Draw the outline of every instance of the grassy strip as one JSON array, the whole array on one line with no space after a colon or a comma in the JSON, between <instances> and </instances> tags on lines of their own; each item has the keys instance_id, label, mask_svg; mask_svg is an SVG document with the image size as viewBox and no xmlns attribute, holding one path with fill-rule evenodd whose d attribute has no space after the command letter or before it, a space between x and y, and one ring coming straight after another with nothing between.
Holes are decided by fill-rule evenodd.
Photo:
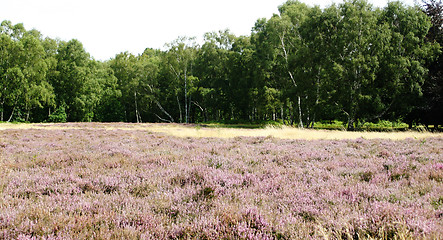
<instances>
[{"instance_id":1,"label":"grassy strip","mask_svg":"<svg viewBox=\"0 0 443 240\"><path fill-rule=\"evenodd\" d=\"M197 128L223 128L246 129L264 129L268 127L283 127L288 125L284 124L282 120L276 121L253 121L253 122L234 120L229 121L213 121L198 123L195 124ZM356 127L356 131L384 132L388 132L417 131L422 132L427 130L426 126L422 125L415 125L410 130L408 124L401 122L392 122L383 120L376 123L367 122L365 123L361 123ZM316 122L312 128L312 129L327 130L335 130L346 131L346 123L342 121L335 120L326 121ZM31 124L28 122L1 122L0 120L0 124ZM427 128L435 130L435 126L431 125ZM443 129L440 125L438 129ZM294 125L295 128L298 125Z\"/></svg>"},{"instance_id":2,"label":"grassy strip","mask_svg":"<svg viewBox=\"0 0 443 240\"><path fill-rule=\"evenodd\" d=\"M427 130L425 126L421 125L415 125L410 130L408 124L401 122L392 122L383 120L376 123L367 122L360 124L356 127L356 131L386 132L411 131L409 130L422 132ZM263 129L270 126L275 127L282 127L286 125L281 121L259 121L253 122L231 121L224 121L220 122L212 121L197 124L197 127L218 128L228 128L251 129ZM346 131L346 123L341 121L333 120L329 121L316 122L313 127L313 129L328 130L337 130ZM428 129L434 129L434 125L430 125Z\"/></svg>"}]
</instances>

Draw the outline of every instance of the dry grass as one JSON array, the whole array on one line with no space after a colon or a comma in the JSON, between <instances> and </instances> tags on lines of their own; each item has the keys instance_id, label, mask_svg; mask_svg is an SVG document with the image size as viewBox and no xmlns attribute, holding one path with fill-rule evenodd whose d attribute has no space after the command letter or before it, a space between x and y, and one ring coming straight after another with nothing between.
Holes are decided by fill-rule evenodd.
<instances>
[{"instance_id":1,"label":"dry grass","mask_svg":"<svg viewBox=\"0 0 443 240\"><path fill-rule=\"evenodd\" d=\"M352 132L332 130L323 130L301 129L290 127L274 128L276 127L268 127L264 129L245 129L223 128L203 128L187 127L179 125L173 126L154 126L149 128L150 131L159 132L178 137L195 137L199 138L204 137L231 138L243 136L250 137L265 137L270 136L281 139L293 139L316 140L322 139L329 140L352 139L364 138L367 139L385 139L400 140L410 138L422 139L423 138L435 137L439 138L443 137L443 133L417 132Z\"/></svg>"},{"instance_id":2,"label":"dry grass","mask_svg":"<svg viewBox=\"0 0 443 240\"><path fill-rule=\"evenodd\" d=\"M280 139L293 139L316 140L322 139L329 140L356 139L360 138L371 139L382 139L401 140L409 138L416 139L431 138L429 137L439 138L443 138L443 133L419 132L415 131L401 132L352 132L333 130L321 130L301 129L290 127L269 127L262 129L248 129L226 128L209 128L192 125L172 124L142 124L120 123L78 123L56 124L18 124L0 123L0 130L11 129L51 129L55 130L68 129L102 128L109 130L137 130L155 132L183 138L189 137L196 138L224 138L247 137L272 137Z\"/></svg>"}]
</instances>

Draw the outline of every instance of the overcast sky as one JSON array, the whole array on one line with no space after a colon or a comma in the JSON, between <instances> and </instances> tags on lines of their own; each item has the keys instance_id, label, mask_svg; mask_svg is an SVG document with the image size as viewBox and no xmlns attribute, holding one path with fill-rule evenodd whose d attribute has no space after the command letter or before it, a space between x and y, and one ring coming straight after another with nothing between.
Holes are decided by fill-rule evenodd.
<instances>
[{"instance_id":1,"label":"overcast sky","mask_svg":"<svg viewBox=\"0 0 443 240\"><path fill-rule=\"evenodd\" d=\"M111 0L0 0L0 21L9 20L14 24L23 23L27 30L36 29L46 36L63 40L77 39L82 42L86 50L97 60L106 60L112 58L118 53L128 51L134 54L141 54L146 47L164 49L164 44L172 41L181 36L194 36L201 39L204 33L228 28L236 35L249 35L256 20L260 18L270 18L274 13L278 13L278 6L287 1L283 0L226 0L222 1L206 0ZM329 5L333 2L340 3L340 0L327 0L315 1L301 0L311 5L315 4L324 7ZM383 7L387 4L388 0L368 0L375 6ZM415 0L403 0L407 4L412 6Z\"/></svg>"}]
</instances>

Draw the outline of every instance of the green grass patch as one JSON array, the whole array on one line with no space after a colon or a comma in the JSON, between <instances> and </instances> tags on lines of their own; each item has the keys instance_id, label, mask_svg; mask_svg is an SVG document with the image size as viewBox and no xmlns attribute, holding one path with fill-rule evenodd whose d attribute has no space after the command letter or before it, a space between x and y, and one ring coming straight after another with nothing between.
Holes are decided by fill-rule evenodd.
<instances>
[{"instance_id":1,"label":"green grass patch","mask_svg":"<svg viewBox=\"0 0 443 240\"><path fill-rule=\"evenodd\" d=\"M252 122L240 121L233 120L229 121L219 121L221 122L213 121L201 123L198 124L197 127L221 128L230 128L249 129L261 129L265 128L269 126L280 127L284 125L281 121L258 121Z\"/></svg>"},{"instance_id":2,"label":"green grass patch","mask_svg":"<svg viewBox=\"0 0 443 240\"><path fill-rule=\"evenodd\" d=\"M276 121L259 121L251 122L231 120L232 121L215 121L205 122L197 124L197 128L205 127L212 128L227 128L250 129L262 129L270 126L277 127L281 127L285 125L282 120ZM355 130L360 131L391 132L405 131L410 130L408 124L404 123L400 121L394 122L383 120L375 123L371 122L359 123ZM313 129L332 130L336 130L345 131L347 127L345 122L337 120L327 120L325 121L315 122ZM422 131L425 129L424 126L416 126L411 130ZM295 127L297 125L292 125Z\"/></svg>"}]
</instances>

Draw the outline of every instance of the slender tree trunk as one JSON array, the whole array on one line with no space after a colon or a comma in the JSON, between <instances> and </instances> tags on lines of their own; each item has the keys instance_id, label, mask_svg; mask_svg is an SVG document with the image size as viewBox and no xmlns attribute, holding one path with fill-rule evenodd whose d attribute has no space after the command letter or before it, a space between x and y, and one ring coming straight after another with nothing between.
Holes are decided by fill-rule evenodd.
<instances>
[{"instance_id":1,"label":"slender tree trunk","mask_svg":"<svg viewBox=\"0 0 443 240\"><path fill-rule=\"evenodd\" d=\"M174 121L173 117L162 107L158 100L155 100L155 101L157 105L163 113L164 113L168 116L170 120L169 122L173 123ZM162 121L164 120L160 118Z\"/></svg>"},{"instance_id":2,"label":"slender tree trunk","mask_svg":"<svg viewBox=\"0 0 443 240\"><path fill-rule=\"evenodd\" d=\"M234 116L234 108L231 104L231 115L230 119L232 120L235 119Z\"/></svg>"},{"instance_id":3,"label":"slender tree trunk","mask_svg":"<svg viewBox=\"0 0 443 240\"><path fill-rule=\"evenodd\" d=\"M254 122L255 120L255 107L253 107L251 113L251 121Z\"/></svg>"},{"instance_id":4,"label":"slender tree trunk","mask_svg":"<svg viewBox=\"0 0 443 240\"><path fill-rule=\"evenodd\" d=\"M202 112L203 113L204 121L205 123L207 120L207 112L206 108L204 108L197 103L198 102L192 101L190 102L192 103L198 107Z\"/></svg>"},{"instance_id":5,"label":"slender tree trunk","mask_svg":"<svg viewBox=\"0 0 443 240\"><path fill-rule=\"evenodd\" d=\"M356 123L357 112L358 106L358 100L357 98L360 92L360 88L361 88L359 80L361 75L361 68L359 65L358 67L355 71L354 76L354 78L350 84L350 106L349 113L348 126L347 130L351 131L355 130L354 124Z\"/></svg>"},{"instance_id":6,"label":"slender tree trunk","mask_svg":"<svg viewBox=\"0 0 443 240\"><path fill-rule=\"evenodd\" d=\"M162 121L169 122L171 123L175 122L173 117L165 110L157 99L157 98L154 97L154 101L158 107L164 114L168 116L170 120L167 120L163 119L156 114L155 114L157 117L158 118ZM145 88L147 90L149 90L155 97L153 89L149 84L147 85L149 89Z\"/></svg>"},{"instance_id":7,"label":"slender tree trunk","mask_svg":"<svg viewBox=\"0 0 443 240\"><path fill-rule=\"evenodd\" d=\"M298 106L299 122L299 126L297 127L302 128L303 128L302 112L301 103L301 98L298 94L297 96L298 100ZM293 83L294 87L298 88L297 87L297 85L294 77L292 73L288 69L288 73ZM286 57L286 61L288 61L287 59L287 55Z\"/></svg>"},{"instance_id":8,"label":"slender tree trunk","mask_svg":"<svg viewBox=\"0 0 443 240\"><path fill-rule=\"evenodd\" d=\"M318 109L319 102L320 96L320 77L321 69L319 66L319 70L317 75L316 88L316 98L314 107L314 111L313 116L311 128L313 128L316 120L316 116Z\"/></svg>"},{"instance_id":9,"label":"slender tree trunk","mask_svg":"<svg viewBox=\"0 0 443 240\"><path fill-rule=\"evenodd\" d=\"M189 98L188 107L188 116L191 116L191 111L192 103L191 105L192 101L192 97L190 94ZM188 121L191 122L193 122L192 118L188 117Z\"/></svg>"},{"instance_id":10,"label":"slender tree trunk","mask_svg":"<svg viewBox=\"0 0 443 240\"><path fill-rule=\"evenodd\" d=\"M179 110L179 115L180 123L182 123L183 122L182 113L181 105L179 101L178 95L176 95L177 102Z\"/></svg>"},{"instance_id":11,"label":"slender tree trunk","mask_svg":"<svg viewBox=\"0 0 443 240\"><path fill-rule=\"evenodd\" d=\"M311 113L309 105L307 105L306 110L306 116L307 114L306 123L306 127L309 128L311 123L311 119L310 117ZM306 102L308 102L308 97L306 97Z\"/></svg>"},{"instance_id":12,"label":"slender tree trunk","mask_svg":"<svg viewBox=\"0 0 443 240\"><path fill-rule=\"evenodd\" d=\"M11 114L7 122L10 122L11 121L14 114L15 110L16 107L14 106Z\"/></svg>"},{"instance_id":13,"label":"slender tree trunk","mask_svg":"<svg viewBox=\"0 0 443 240\"><path fill-rule=\"evenodd\" d=\"M139 123L143 123L139 110L138 113Z\"/></svg>"},{"instance_id":14,"label":"slender tree trunk","mask_svg":"<svg viewBox=\"0 0 443 240\"><path fill-rule=\"evenodd\" d=\"M184 72L185 88L184 86L185 96L184 100L185 106L185 123L189 123L189 121L188 117L189 117L188 113L188 109L187 94L187 70L186 68Z\"/></svg>"},{"instance_id":15,"label":"slender tree trunk","mask_svg":"<svg viewBox=\"0 0 443 240\"><path fill-rule=\"evenodd\" d=\"M137 98L137 94L135 90L134 94L135 108L136 122L139 123L140 123L140 118L138 110Z\"/></svg>"},{"instance_id":16,"label":"slender tree trunk","mask_svg":"<svg viewBox=\"0 0 443 240\"><path fill-rule=\"evenodd\" d=\"M288 52L286 48L285 41L285 36L283 32L283 35L280 35L281 46L283 51L284 57L286 63L287 71L292 82L295 88L297 88L297 82L296 82L293 74L290 70L289 67ZM302 112L301 105L301 98L298 94L297 99L298 97L298 104L299 122L299 128L303 128Z\"/></svg>"},{"instance_id":17,"label":"slender tree trunk","mask_svg":"<svg viewBox=\"0 0 443 240\"><path fill-rule=\"evenodd\" d=\"M165 122L174 123L169 120L161 118L160 116L155 113L153 114L161 121Z\"/></svg>"},{"instance_id":18,"label":"slender tree trunk","mask_svg":"<svg viewBox=\"0 0 443 240\"><path fill-rule=\"evenodd\" d=\"M285 124L284 121L284 109L282 105L280 108L281 111L279 112L282 114L280 114L283 124Z\"/></svg>"},{"instance_id":19,"label":"slender tree trunk","mask_svg":"<svg viewBox=\"0 0 443 240\"><path fill-rule=\"evenodd\" d=\"M2 101L1 106L1 115L0 113L1 117L0 115L0 121L2 121L3 123L4 119L4 104Z\"/></svg>"},{"instance_id":20,"label":"slender tree trunk","mask_svg":"<svg viewBox=\"0 0 443 240\"><path fill-rule=\"evenodd\" d=\"M354 126L355 120L355 115L356 107L354 101L355 103L354 94L355 96L353 86L351 86L350 99L350 107L348 117L348 123L347 130L349 131L353 131L355 130Z\"/></svg>"},{"instance_id":21,"label":"slender tree trunk","mask_svg":"<svg viewBox=\"0 0 443 240\"><path fill-rule=\"evenodd\" d=\"M301 98L300 96L296 96L298 97L298 105L299 121L299 126L297 127L301 128L305 127L303 125L302 115L301 102Z\"/></svg>"}]
</instances>

